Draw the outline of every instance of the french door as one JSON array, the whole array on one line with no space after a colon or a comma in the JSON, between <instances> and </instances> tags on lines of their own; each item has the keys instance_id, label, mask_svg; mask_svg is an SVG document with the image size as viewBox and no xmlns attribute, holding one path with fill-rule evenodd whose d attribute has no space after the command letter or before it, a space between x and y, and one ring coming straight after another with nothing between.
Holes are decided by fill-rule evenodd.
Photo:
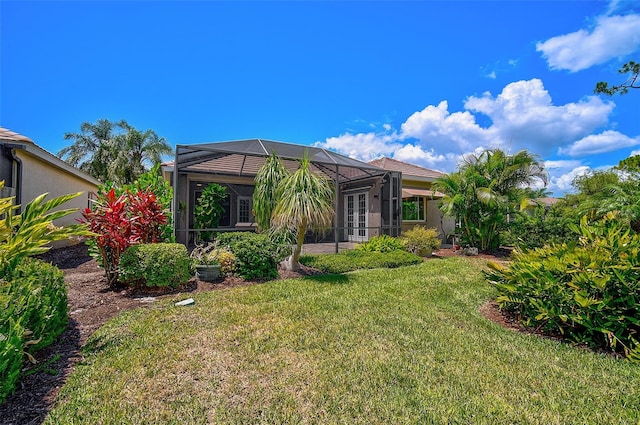
<instances>
[{"instance_id":1,"label":"french door","mask_svg":"<svg viewBox=\"0 0 640 425\"><path fill-rule=\"evenodd\" d=\"M344 196L346 237L348 241L360 242L368 240L368 231L367 227L368 221L368 193L362 193L348 194Z\"/></svg>"}]
</instances>

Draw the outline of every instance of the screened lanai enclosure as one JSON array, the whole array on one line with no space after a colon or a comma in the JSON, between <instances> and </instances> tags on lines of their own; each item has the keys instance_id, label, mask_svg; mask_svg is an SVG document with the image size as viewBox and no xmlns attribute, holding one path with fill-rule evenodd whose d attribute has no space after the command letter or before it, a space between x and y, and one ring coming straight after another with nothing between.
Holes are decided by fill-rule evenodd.
<instances>
[{"instance_id":1,"label":"screened lanai enclosure","mask_svg":"<svg viewBox=\"0 0 640 425\"><path fill-rule=\"evenodd\" d=\"M203 229L194 228L194 208L202 191L209 183L214 182L224 187L227 195L223 202L224 212L218 228L204 230L227 231L247 231L256 230L252 212L252 199L255 175L273 151L280 158L287 169L294 172L305 154L310 158L312 171L333 181L335 211L334 228L325 234L308 233L306 241L311 243L332 242L345 242L361 242L379 234L400 235L402 222L401 205L402 188L401 175L321 148L257 139L246 140L176 146L176 154L173 164L166 164L163 170L174 186L174 217L176 241L189 245L198 242L198 235Z\"/></svg>"}]
</instances>

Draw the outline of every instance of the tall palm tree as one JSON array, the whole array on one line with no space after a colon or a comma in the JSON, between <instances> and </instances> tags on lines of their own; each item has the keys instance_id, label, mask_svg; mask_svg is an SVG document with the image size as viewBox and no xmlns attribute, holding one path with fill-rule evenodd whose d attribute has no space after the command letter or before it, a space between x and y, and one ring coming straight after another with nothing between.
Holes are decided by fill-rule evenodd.
<instances>
[{"instance_id":1,"label":"tall palm tree","mask_svg":"<svg viewBox=\"0 0 640 425\"><path fill-rule=\"evenodd\" d=\"M167 155L172 153L172 149L165 139L159 136L152 130L140 131L128 124L124 119L116 124L125 132L118 135L115 138L118 149L114 154L114 158L109 167L109 174L116 183L121 184L128 184L132 183L141 175L154 165L162 162L162 155Z\"/></svg>"},{"instance_id":2,"label":"tall palm tree","mask_svg":"<svg viewBox=\"0 0 640 425\"><path fill-rule=\"evenodd\" d=\"M278 201L273 211L272 223L276 228L292 230L296 236L296 244L291 257L290 267L294 270L299 269L299 259L305 235L307 230L325 231L331 228L335 214L332 183L329 179L313 173L311 169L309 156L305 155L300 164L300 168L293 173L285 177L283 181L278 186Z\"/></svg>"},{"instance_id":3,"label":"tall palm tree","mask_svg":"<svg viewBox=\"0 0 640 425\"><path fill-rule=\"evenodd\" d=\"M289 173L278 156L273 151L270 156L266 158L265 162L258 172L255 179L255 185L253 197L253 212L259 232L270 230L272 213L278 201L277 194L277 190L278 186Z\"/></svg>"},{"instance_id":4,"label":"tall palm tree","mask_svg":"<svg viewBox=\"0 0 640 425\"><path fill-rule=\"evenodd\" d=\"M65 133L64 140L73 140L73 144L59 151L58 156L70 164L77 167L103 182L112 181L119 185L132 183L149 168L155 164L160 163L162 155L171 153L172 149L165 139L160 137L152 130L142 132L135 129L124 120L114 123L106 119L100 119L95 124L86 122L81 123L81 133Z\"/></svg>"},{"instance_id":5,"label":"tall palm tree","mask_svg":"<svg viewBox=\"0 0 640 425\"><path fill-rule=\"evenodd\" d=\"M73 144L64 148L57 153L57 156L61 158L73 166L77 167L91 175L97 179L103 181L109 180L108 164L111 162L111 154L114 149L115 125L107 119L100 119L95 123L82 122L80 133L69 132L64 135L64 140L73 140Z\"/></svg>"},{"instance_id":6,"label":"tall palm tree","mask_svg":"<svg viewBox=\"0 0 640 425\"><path fill-rule=\"evenodd\" d=\"M546 185L547 175L542 164L538 158L526 151L521 151L514 155L505 154L501 149L486 150L479 154L467 156L456 172L437 179L435 185L438 190L445 193L441 207L444 212L454 216L459 224L463 238L466 242L483 250L498 249L500 242L498 233L506 221L507 214L514 212L517 206L524 204L522 197L525 192L520 189L540 180Z\"/></svg>"}]
</instances>

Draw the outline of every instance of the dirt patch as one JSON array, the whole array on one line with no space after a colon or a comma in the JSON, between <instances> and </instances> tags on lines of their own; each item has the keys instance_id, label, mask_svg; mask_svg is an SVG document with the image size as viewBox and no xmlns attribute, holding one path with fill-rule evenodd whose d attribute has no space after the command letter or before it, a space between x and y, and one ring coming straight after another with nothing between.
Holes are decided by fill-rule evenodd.
<instances>
[{"instance_id":1,"label":"dirt patch","mask_svg":"<svg viewBox=\"0 0 640 425\"><path fill-rule=\"evenodd\" d=\"M83 244L55 249L38 257L57 266L65 273L65 280L68 285L69 325L56 342L37 353L35 365L26 365L15 392L0 405L0 424L6 425L41 424L52 406L59 391L76 364L83 359L81 351L89 336L107 321L125 310L149 306L150 297L161 299L183 293L189 294L259 283L231 277L215 282L205 282L192 279L182 287L170 292L162 290L133 291L125 287L108 288L103 271L88 254L87 246ZM318 274L317 270L303 266L299 272L281 271L280 278L292 278Z\"/></svg>"},{"instance_id":2,"label":"dirt patch","mask_svg":"<svg viewBox=\"0 0 640 425\"><path fill-rule=\"evenodd\" d=\"M512 250L508 249L501 249L497 251L492 253L485 252L481 252L477 255L473 256L469 256L468 258L480 258L495 261L503 262L509 260ZM428 258L442 258L454 256L464 256L461 249L455 250L452 248L442 248L438 250L433 252L433 256Z\"/></svg>"}]
</instances>

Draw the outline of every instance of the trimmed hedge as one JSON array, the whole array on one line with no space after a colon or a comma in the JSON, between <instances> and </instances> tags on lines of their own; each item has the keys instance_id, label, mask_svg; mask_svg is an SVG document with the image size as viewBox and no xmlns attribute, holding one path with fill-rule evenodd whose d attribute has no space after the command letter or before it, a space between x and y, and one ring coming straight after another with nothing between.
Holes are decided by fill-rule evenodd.
<instances>
[{"instance_id":1,"label":"trimmed hedge","mask_svg":"<svg viewBox=\"0 0 640 425\"><path fill-rule=\"evenodd\" d=\"M119 271L119 280L136 286L157 287L176 287L190 279L189 267L191 262L186 247L177 243L154 243L135 245L128 247L120 258Z\"/></svg>"},{"instance_id":2,"label":"trimmed hedge","mask_svg":"<svg viewBox=\"0 0 640 425\"><path fill-rule=\"evenodd\" d=\"M12 393L21 371L25 352L29 354L52 343L66 328L68 320L67 290L62 272L55 266L35 259L25 258L5 280L0 280L0 403Z\"/></svg>"},{"instance_id":3,"label":"trimmed hedge","mask_svg":"<svg viewBox=\"0 0 640 425\"><path fill-rule=\"evenodd\" d=\"M227 246L235 256L235 273L243 278L247 280L260 279L274 279L278 277L278 264L281 259L279 253L278 245L273 242L266 234L259 234L251 232L229 232L218 234L217 239L219 246Z\"/></svg>"},{"instance_id":4,"label":"trimmed hedge","mask_svg":"<svg viewBox=\"0 0 640 425\"><path fill-rule=\"evenodd\" d=\"M394 268L422 263L423 259L416 255L405 251L381 252L369 252L357 250L347 250L337 254L326 254L304 255L300 257L300 262L306 266L315 268L327 273L343 273L360 269L389 268Z\"/></svg>"}]
</instances>

